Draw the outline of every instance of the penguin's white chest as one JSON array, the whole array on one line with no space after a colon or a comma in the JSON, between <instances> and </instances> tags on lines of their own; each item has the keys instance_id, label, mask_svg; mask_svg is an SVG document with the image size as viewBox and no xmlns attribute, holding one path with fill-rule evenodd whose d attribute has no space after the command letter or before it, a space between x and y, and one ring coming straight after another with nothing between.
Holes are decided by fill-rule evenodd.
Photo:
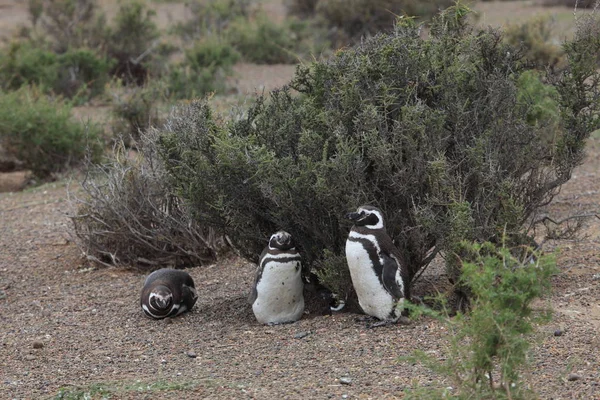
<instances>
[{"instance_id":1,"label":"penguin's white chest","mask_svg":"<svg viewBox=\"0 0 600 400\"><path fill-rule=\"evenodd\" d=\"M301 265L299 260L292 260L287 262L281 262L271 261L266 264L262 274L261 278L256 287L257 297L252 305L253 311L258 322L265 324L276 324L296 321L300 319L304 310L303 283L301 277Z\"/></svg>"},{"instance_id":2,"label":"penguin's white chest","mask_svg":"<svg viewBox=\"0 0 600 400\"><path fill-rule=\"evenodd\" d=\"M353 285L357 294L360 306L367 315L370 315L382 320L390 319L390 314L396 305L393 298L382 285L373 267L373 263L367 251L361 242L348 239L346 242L346 257ZM371 242L376 243L374 235L360 235L362 238L367 239ZM357 237L359 234L352 232L350 237ZM374 262L381 262L379 259Z\"/></svg>"}]
</instances>

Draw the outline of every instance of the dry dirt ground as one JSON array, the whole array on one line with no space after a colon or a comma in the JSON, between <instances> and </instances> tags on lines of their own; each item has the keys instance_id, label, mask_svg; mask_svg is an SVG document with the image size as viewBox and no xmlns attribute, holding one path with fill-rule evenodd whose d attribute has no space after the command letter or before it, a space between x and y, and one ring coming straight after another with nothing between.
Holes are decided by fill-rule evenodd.
<instances>
[{"instance_id":1,"label":"dry dirt ground","mask_svg":"<svg viewBox=\"0 0 600 400\"><path fill-rule=\"evenodd\" d=\"M307 315L295 324L269 327L256 323L245 300L253 278L255 266L234 257L223 259L217 264L189 269L199 291L199 301L192 312L168 321L153 321L142 316L138 297L145 274L119 268L95 269L85 261L71 239L66 180L19 192L0 194L0 399L23 399L66 398L112 398L117 399L198 398L315 399L333 398L380 399L403 398L403 390L414 385L446 386L450 384L421 366L397 360L418 348L443 359L447 333L439 322L424 318L408 326L392 326L369 330L349 312L331 316ZM584 229L585 239L546 243L546 250L560 249L559 274L553 278L554 289L545 299L555 310L553 322L538 328L525 381L539 393L541 399L600 399L600 219L591 219ZM555 217L600 210L600 135L596 134L588 143L588 157L547 210ZM272 85L272 79L285 80L294 68L265 70L250 65L238 67L241 84L251 89ZM14 23L24 8L19 1L0 0L0 31ZM341 382L340 378L349 378L349 384ZM555 337L557 329L564 333Z\"/></svg>"}]
</instances>

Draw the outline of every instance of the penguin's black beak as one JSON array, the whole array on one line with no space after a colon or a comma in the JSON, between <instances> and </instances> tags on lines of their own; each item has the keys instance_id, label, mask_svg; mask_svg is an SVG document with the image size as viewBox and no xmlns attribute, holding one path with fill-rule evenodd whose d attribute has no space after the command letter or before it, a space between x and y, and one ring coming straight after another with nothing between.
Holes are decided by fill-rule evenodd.
<instances>
[{"instance_id":1,"label":"penguin's black beak","mask_svg":"<svg viewBox=\"0 0 600 400\"><path fill-rule=\"evenodd\" d=\"M352 212L347 214L346 213L346 218L351 220L354 221L358 220L360 218L361 214L356 212Z\"/></svg>"}]
</instances>

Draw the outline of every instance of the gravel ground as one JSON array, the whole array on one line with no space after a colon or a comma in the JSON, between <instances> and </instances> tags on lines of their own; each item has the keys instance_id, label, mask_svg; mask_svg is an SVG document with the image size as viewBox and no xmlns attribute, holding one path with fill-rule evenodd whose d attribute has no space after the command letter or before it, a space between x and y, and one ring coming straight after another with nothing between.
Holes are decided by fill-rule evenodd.
<instances>
[{"instance_id":1,"label":"gravel ground","mask_svg":"<svg viewBox=\"0 0 600 400\"><path fill-rule=\"evenodd\" d=\"M200 298L193 312L168 321L153 321L144 317L138 304L144 273L116 268L94 269L83 260L77 247L70 240L66 183L54 183L20 193L0 195L0 312L2 316L0 339L0 390L5 398L34 399L55 397L61 388L79 394L80 390L111 394L112 398L151 398L173 396L180 398L315 398L403 398L403 390L414 385L448 385L423 367L397 360L418 348L442 358L447 333L438 322L424 318L408 326L394 326L367 330L356 314L343 313L332 316L306 315L297 323L273 327L262 326L255 322L246 299L256 267L232 256L213 265L188 269L197 284ZM531 356L531 369L524 378L545 399L600 399L600 278L600 221L592 219L585 229L586 239L548 244L547 249L560 248L559 264L561 272L554 280L554 292L545 299L555 310L554 321L539 328ZM600 202L600 138L590 141L588 161L579 169L550 208L553 213L592 209ZM416 291L432 290L429 282Z\"/></svg>"}]
</instances>

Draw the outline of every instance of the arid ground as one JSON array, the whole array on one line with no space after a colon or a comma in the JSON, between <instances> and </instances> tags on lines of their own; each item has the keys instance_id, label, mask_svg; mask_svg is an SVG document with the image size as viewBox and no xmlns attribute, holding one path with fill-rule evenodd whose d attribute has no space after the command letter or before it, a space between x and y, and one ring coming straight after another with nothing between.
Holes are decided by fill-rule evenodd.
<instances>
[{"instance_id":1,"label":"arid ground","mask_svg":"<svg viewBox=\"0 0 600 400\"><path fill-rule=\"evenodd\" d=\"M442 359L448 333L440 323L424 317L408 326L391 326L368 330L351 312L328 316L308 314L295 324L268 327L257 324L246 301L256 266L230 255L216 264L188 269L198 288L200 299L192 312L164 322L145 319L138 303L144 273L121 268L99 268L86 262L72 238L68 213L73 211L67 199L68 179L17 192L0 194L0 399L89 398L138 399L178 398L335 399L403 399L405 389L414 386L451 386L424 367L399 360L417 348ZM559 274L553 278L554 289L542 300L554 309L553 321L537 329L524 381L544 399L600 399L600 219L588 219L579 240L546 242L545 251L559 250ZM600 212L600 133L589 139L587 158L546 211L557 220L573 214ZM236 78L243 94L279 86L291 76L295 67L240 65ZM483 22L500 24L512 17L560 10L559 21L567 21L570 10L538 8L527 1L478 5ZM28 18L23 0L0 0L0 37L6 37ZM182 12L177 6L159 3L160 24L169 24L168 12ZM281 1L268 1L264 7L276 17L282 13ZM106 115L91 107L77 109L77 116ZM434 291L437 280L421 280L418 290ZM77 178L70 182L71 190L77 190Z\"/></svg>"}]
</instances>

